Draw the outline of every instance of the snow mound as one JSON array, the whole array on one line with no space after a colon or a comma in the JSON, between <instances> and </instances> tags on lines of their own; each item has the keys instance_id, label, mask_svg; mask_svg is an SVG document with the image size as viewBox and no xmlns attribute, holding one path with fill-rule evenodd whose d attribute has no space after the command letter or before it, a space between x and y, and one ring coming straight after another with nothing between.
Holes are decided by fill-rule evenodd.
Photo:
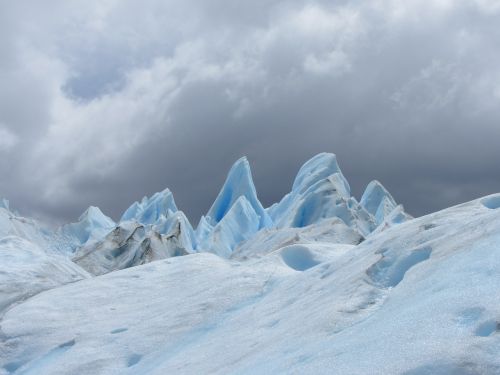
<instances>
[{"instance_id":1,"label":"snow mound","mask_svg":"<svg viewBox=\"0 0 500 375\"><path fill-rule=\"evenodd\" d=\"M47 253L35 244L25 239L14 236L8 236L0 239L0 313L10 305L23 300L45 290L51 289L61 285L83 279L89 277L89 274L65 257L59 255Z\"/></svg>"},{"instance_id":2,"label":"snow mound","mask_svg":"<svg viewBox=\"0 0 500 375\"><path fill-rule=\"evenodd\" d=\"M236 247L231 255L231 259L237 259L242 260L262 256L289 245L296 244L301 244L310 246L320 242L329 243L330 245L337 244L356 245L362 242L364 239L357 231L347 226L343 221L338 218L325 219L319 223L300 228L284 228L280 229L274 228L261 230L256 234Z\"/></svg>"},{"instance_id":3,"label":"snow mound","mask_svg":"<svg viewBox=\"0 0 500 375\"><path fill-rule=\"evenodd\" d=\"M310 243L290 244L270 252L265 249L243 261L204 253L166 259L84 280L43 292L9 309L1 319L2 352L0 366L5 374L28 373L59 375L74 374L362 374L500 374L500 294L500 209L486 209L480 199L420 218L406 221L371 234L362 243L349 245L313 241L317 223L307 227ZM267 229L275 238L265 243L266 228L258 232L260 246L277 245L294 230L305 237L304 228ZM352 228L342 223L346 237Z\"/></svg>"},{"instance_id":4,"label":"snow mound","mask_svg":"<svg viewBox=\"0 0 500 375\"><path fill-rule=\"evenodd\" d=\"M293 269L297 271L304 271L317 265L321 262L315 259L314 254L310 251L308 247L301 245L291 245L282 249L280 252L282 259L286 265Z\"/></svg>"},{"instance_id":5,"label":"snow mound","mask_svg":"<svg viewBox=\"0 0 500 375\"><path fill-rule=\"evenodd\" d=\"M500 194L499 194L491 196L487 197L486 197L481 200L481 203L487 208L492 209L496 209L500 208Z\"/></svg>"},{"instance_id":6,"label":"snow mound","mask_svg":"<svg viewBox=\"0 0 500 375\"><path fill-rule=\"evenodd\" d=\"M367 270L367 274L372 281L383 287L394 287L402 281L406 272L419 263L428 259L432 252L432 248L428 246L407 251L406 250L404 255L393 249L381 252L382 258Z\"/></svg>"},{"instance_id":7,"label":"snow mound","mask_svg":"<svg viewBox=\"0 0 500 375\"><path fill-rule=\"evenodd\" d=\"M0 208L0 239L9 236L14 236L22 238L34 243L44 248L55 248L58 246L53 242L59 240L59 238L55 238L53 233L49 230L40 226L36 220L19 216L19 215L10 211L8 201L5 201Z\"/></svg>"}]
</instances>

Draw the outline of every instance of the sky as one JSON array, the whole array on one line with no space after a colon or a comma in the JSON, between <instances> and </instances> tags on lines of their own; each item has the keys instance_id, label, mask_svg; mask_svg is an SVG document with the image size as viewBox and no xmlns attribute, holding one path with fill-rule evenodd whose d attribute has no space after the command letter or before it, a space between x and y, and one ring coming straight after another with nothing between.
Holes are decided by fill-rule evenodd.
<instances>
[{"instance_id":1,"label":"sky","mask_svg":"<svg viewBox=\"0 0 500 375\"><path fill-rule=\"evenodd\" d=\"M334 152L355 196L359 198L370 179L380 180L409 213L418 216L500 190L500 3L495 0L386 0L302 1L166 0L82 0L18 1L0 0L0 193L21 213L56 222L74 221L89 205L96 205L115 220L133 202L167 187L171 189L178 205L194 223L209 209L233 162L245 154L249 159L259 197L266 207L291 190L293 179L303 162L320 152Z\"/></svg>"}]
</instances>

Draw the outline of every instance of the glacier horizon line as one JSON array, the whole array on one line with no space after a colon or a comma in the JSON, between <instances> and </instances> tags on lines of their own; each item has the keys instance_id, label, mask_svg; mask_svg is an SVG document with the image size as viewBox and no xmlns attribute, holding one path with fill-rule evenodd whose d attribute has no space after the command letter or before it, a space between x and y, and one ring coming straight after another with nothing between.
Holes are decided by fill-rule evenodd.
<instances>
[{"instance_id":1,"label":"glacier horizon line","mask_svg":"<svg viewBox=\"0 0 500 375\"><path fill-rule=\"evenodd\" d=\"M73 223L80 222L90 215L102 216L110 220L116 224L126 220L126 215L134 206L139 205L143 202L155 199L161 196L168 196L171 200L176 209L174 212L179 211L183 212L189 222L194 224L196 220L200 222L203 218L207 218L219 196L227 183L232 171L241 167L244 169L255 192L257 198L257 190L253 181L252 170L248 156L243 155L235 160L229 169L225 179L214 201L206 214L199 217L188 217L181 208L177 209L174 196L174 192L168 187L148 195L143 195L141 199L134 202L124 210L120 217L117 219L106 213L98 206L91 204L77 217L75 217L76 221L64 222L55 225L55 227L61 227ZM16 216L22 216L12 205L8 197L0 197L0 207L16 214ZM327 152L320 152L311 158L299 168L299 172L307 163L321 156L327 156L333 158L339 171L341 170L338 166L335 153ZM375 184L381 187L390 196L391 200L394 200L392 196L382 184L379 180L375 179L369 182L360 198L364 195L371 184ZM274 202L267 207L261 206L266 210L270 209L279 202ZM296 183L298 176L297 174L292 183L292 190Z\"/></svg>"},{"instance_id":2,"label":"glacier horizon line","mask_svg":"<svg viewBox=\"0 0 500 375\"><path fill-rule=\"evenodd\" d=\"M50 246L56 246L64 252L68 251L80 259L92 257L97 248L104 246L116 249L116 254L120 254L123 243L139 244L144 248L138 252L141 259L151 253L173 256L203 251L209 251L228 259L241 246L263 230L283 231L298 230L330 220L336 221L331 225L340 225L358 241L362 241L379 228L387 228L412 219L378 180L370 181L359 200L352 196L349 183L341 171L335 154L322 152L309 159L300 168L293 182L290 192L284 195L281 200L265 208L259 200L253 179L250 164L246 156L241 157L233 163L219 192L206 214L200 217L195 228L181 209L177 207L172 191L167 188L132 203L124 212L118 221L114 221L95 206L88 207L77 221L59 226L54 230L40 226L34 221ZM3 206L8 207L8 202L2 201ZM132 258L129 262L137 262L137 258ZM116 255L108 255L111 260ZM6 208L0 209L12 212Z\"/></svg>"}]
</instances>

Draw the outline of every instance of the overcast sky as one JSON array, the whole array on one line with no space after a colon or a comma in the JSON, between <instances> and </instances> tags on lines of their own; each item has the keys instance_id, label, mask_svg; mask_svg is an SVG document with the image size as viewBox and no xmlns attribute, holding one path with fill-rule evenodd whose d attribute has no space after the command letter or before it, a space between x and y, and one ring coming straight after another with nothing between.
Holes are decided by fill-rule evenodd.
<instances>
[{"instance_id":1,"label":"overcast sky","mask_svg":"<svg viewBox=\"0 0 500 375\"><path fill-rule=\"evenodd\" d=\"M61 222L75 220L88 205L97 205L115 219L134 201L169 186L178 204L196 225L199 216L208 210L235 159L248 155L260 199L268 206L289 191L298 168L316 152L334 152L357 198L371 179L379 179L412 215L420 215L500 190L500 2L493 0L272 1L268 0L82 0L18 1L0 0L0 194L22 213Z\"/></svg>"}]
</instances>

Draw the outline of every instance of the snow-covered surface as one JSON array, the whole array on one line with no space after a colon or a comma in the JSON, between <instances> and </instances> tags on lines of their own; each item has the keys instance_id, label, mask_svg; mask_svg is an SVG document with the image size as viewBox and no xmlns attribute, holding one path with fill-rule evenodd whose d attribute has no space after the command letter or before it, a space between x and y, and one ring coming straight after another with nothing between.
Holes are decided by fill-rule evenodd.
<instances>
[{"instance_id":1,"label":"snow-covered surface","mask_svg":"<svg viewBox=\"0 0 500 375\"><path fill-rule=\"evenodd\" d=\"M89 274L65 257L57 254L49 254L44 251L38 246L27 240L19 237L12 236L8 236L0 239L0 315L5 308L12 304L23 300L45 290L54 288L60 285L90 277Z\"/></svg>"},{"instance_id":2,"label":"snow-covered surface","mask_svg":"<svg viewBox=\"0 0 500 375\"><path fill-rule=\"evenodd\" d=\"M459 374L500 374L500 194L489 196L413 220L378 181L370 182L359 202L354 198L333 154L321 154L309 160L300 170L289 194L266 210L258 200L247 159L237 160L211 209L194 230L185 215L179 211L168 189L133 204L116 224L93 206L76 222L53 232L11 211L8 202L0 201L0 375L139 374Z\"/></svg>"},{"instance_id":3,"label":"snow-covered surface","mask_svg":"<svg viewBox=\"0 0 500 375\"><path fill-rule=\"evenodd\" d=\"M52 235L49 231L41 227L35 220L19 216L20 215L15 214L8 209L8 203L4 206L0 206L0 239L7 236L16 236L41 245L48 246Z\"/></svg>"},{"instance_id":4,"label":"snow-covered surface","mask_svg":"<svg viewBox=\"0 0 500 375\"><path fill-rule=\"evenodd\" d=\"M2 350L0 364L6 374L290 374L500 374L500 208L495 208L498 195L468 203L398 225L372 235L359 245L325 243L290 245L245 261L227 260L212 254L202 253L163 260L81 281L43 292L8 310L1 320Z\"/></svg>"},{"instance_id":5,"label":"snow-covered surface","mask_svg":"<svg viewBox=\"0 0 500 375\"><path fill-rule=\"evenodd\" d=\"M283 247L294 244L305 244L309 245L321 242L326 242L330 244L343 244L356 245L362 242L364 238L355 230L349 227L340 218L333 218L324 220L319 223L301 228L280 228L264 229L255 234L251 239L240 244L231 254L231 259L244 259L261 256Z\"/></svg>"},{"instance_id":6,"label":"snow-covered surface","mask_svg":"<svg viewBox=\"0 0 500 375\"><path fill-rule=\"evenodd\" d=\"M171 191L166 189L131 205L116 225L96 208L91 209L92 215L86 214L76 223L63 227L63 231L76 239L76 253L73 259L95 275L142 264L151 261L196 252L211 252L229 259L238 248L239 256L244 256L241 249L251 253L256 251L267 252L276 249L279 244L302 243L301 234L307 242L327 240L337 243L358 243L383 223L384 228L401 223L410 218L379 182L372 182L368 187L361 204L350 194L349 184L341 172L334 154L322 153L307 161L299 171L290 192L278 203L265 210L257 197L248 160L244 157L237 160L229 171L226 180L208 213L201 218L195 232L182 211L178 210ZM135 232L131 241L124 236L129 226L144 228ZM164 236L170 237L172 231L177 232L174 243L165 243ZM336 222L331 227L326 223L332 219ZM261 245L262 241L267 242L264 249ZM314 236L307 235L311 230Z\"/></svg>"}]
</instances>

